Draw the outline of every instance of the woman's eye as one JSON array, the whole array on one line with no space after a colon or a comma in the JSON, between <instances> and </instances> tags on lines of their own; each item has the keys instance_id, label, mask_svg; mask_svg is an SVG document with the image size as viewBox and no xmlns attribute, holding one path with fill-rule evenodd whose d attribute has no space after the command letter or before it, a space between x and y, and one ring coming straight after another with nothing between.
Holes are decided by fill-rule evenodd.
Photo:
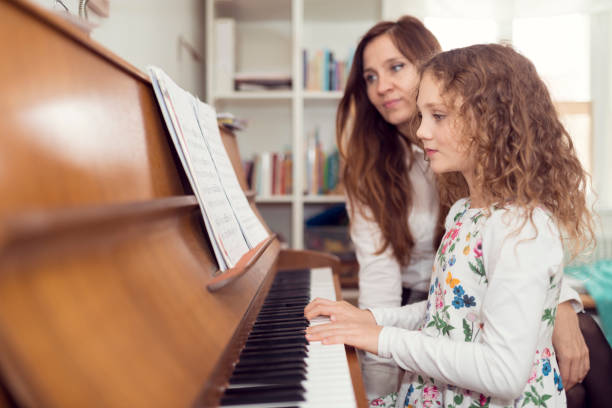
<instances>
[{"instance_id":1,"label":"woman's eye","mask_svg":"<svg viewBox=\"0 0 612 408\"><path fill-rule=\"evenodd\" d=\"M421 114L423 113L419 112L417 114L418 119L421 120L423 115Z\"/></svg>"},{"instance_id":2,"label":"woman's eye","mask_svg":"<svg viewBox=\"0 0 612 408\"><path fill-rule=\"evenodd\" d=\"M366 83L373 83L376 79L377 78L376 75L372 74L368 74L364 76L364 79Z\"/></svg>"},{"instance_id":3,"label":"woman's eye","mask_svg":"<svg viewBox=\"0 0 612 408\"><path fill-rule=\"evenodd\" d=\"M395 72L399 71L406 65L403 63L398 63L393 65L392 64L391 70Z\"/></svg>"}]
</instances>

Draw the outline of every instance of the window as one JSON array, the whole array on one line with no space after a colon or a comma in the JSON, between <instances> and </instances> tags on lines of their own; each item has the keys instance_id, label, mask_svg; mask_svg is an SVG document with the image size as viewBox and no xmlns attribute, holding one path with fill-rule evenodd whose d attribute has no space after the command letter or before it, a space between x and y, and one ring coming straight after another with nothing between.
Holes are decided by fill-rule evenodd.
<instances>
[{"instance_id":1,"label":"window","mask_svg":"<svg viewBox=\"0 0 612 408\"><path fill-rule=\"evenodd\" d=\"M513 19L512 41L515 48L533 62L540 75L545 82L557 107L562 121L572 138L582 164L589 173L593 171L592 154L592 116L590 86L590 20L587 14L570 14L561 16Z\"/></svg>"},{"instance_id":2,"label":"window","mask_svg":"<svg viewBox=\"0 0 612 408\"><path fill-rule=\"evenodd\" d=\"M498 26L495 20L484 18L474 19L458 18L425 17L424 22L425 26L431 30L438 40L443 50L447 50L482 43L493 43L498 41Z\"/></svg>"}]
</instances>

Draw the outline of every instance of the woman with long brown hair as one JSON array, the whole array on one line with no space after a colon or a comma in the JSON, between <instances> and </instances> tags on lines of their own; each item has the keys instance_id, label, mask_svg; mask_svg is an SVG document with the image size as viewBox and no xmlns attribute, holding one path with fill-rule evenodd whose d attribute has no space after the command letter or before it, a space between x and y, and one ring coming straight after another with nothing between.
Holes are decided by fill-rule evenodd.
<instances>
[{"instance_id":1,"label":"woman with long brown hair","mask_svg":"<svg viewBox=\"0 0 612 408\"><path fill-rule=\"evenodd\" d=\"M359 304L360 308L395 307L427 298L435 250L439 241L441 222L449 208L440 207L435 180L416 137L418 122L416 100L419 78L417 67L420 62L440 52L440 46L434 35L415 17L405 16L394 22L386 21L376 24L362 38L357 47L344 95L339 105L337 116L337 142L344 164L342 172L351 224L350 231L359 264ZM577 294L564 285L561 296L554 338L565 383L569 387L585 376L589 367L588 352L578 326L573 304L581 308ZM384 395L396 389L399 376L399 367L391 361L366 353L361 359L368 398Z\"/></svg>"}]
</instances>

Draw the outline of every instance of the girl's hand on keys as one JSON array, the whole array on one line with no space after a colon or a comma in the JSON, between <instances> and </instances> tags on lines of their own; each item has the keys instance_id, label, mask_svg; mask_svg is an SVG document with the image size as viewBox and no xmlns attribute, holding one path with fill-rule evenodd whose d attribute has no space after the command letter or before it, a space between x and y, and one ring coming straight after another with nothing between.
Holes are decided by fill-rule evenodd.
<instances>
[{"instance_id":1,"label":"girl's hand on keys","mask_svg":"<svg viewBox=\"0 0 612 408\"><path fill-rule=\"evenodd\" d=\"M360 309L352 305L345 301L332 301L327 299L316 298L305 307L304 311L304 315L309 321L319 316L328 316L332 322L353 323L376 324L374 317L370 311Z\"/></svg>"},{"instance_id":2,"label":"girl's hand on keys","mask_svg":"<svg viewBox=\"0 0 612 408\"><path fill-rule=\"evenodd\" d=\"M306 331L306 337L310 342L315 341L321 341L322 344L347 344L374 354L378 354L378 336L383 327L372 323L341 322L337 321L326 324L322 324L308 327Z\"/></svg>"}]
</instances>

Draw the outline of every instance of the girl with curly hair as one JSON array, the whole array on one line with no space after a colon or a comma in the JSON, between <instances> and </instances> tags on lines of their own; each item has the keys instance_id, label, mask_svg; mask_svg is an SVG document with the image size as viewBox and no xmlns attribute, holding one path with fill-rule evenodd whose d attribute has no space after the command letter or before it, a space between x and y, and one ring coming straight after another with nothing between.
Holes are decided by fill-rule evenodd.
<instances>
[{"instance_id":1,"label":"girl with curly hair","mask_svg":"<svg viewBox=\"0 0 612 408\"><path fill-rule=\"evenodd\" d=\"M416 101L419 79L417 65L442 50L434 35L416 17L404 16L398 20L379 22L366 32L357 45L353 64L337 114L337 142L343 161L342 177L346 192L351 236L359 265L359 304L360 308L381 307L395 307L427 299L435 251L440 241L444 218L448 211L448 205L443 199L441 208L435 180L416 135L418 124ZM574 306L581 308L578 295L567 286L563 285L555 332L555 346L559 354L563 379L570 387L584 377L589 368L588 351L579 328ZM400 370L394 361L363 352L360 359L368 398L372 399L397 389Z\"/></svg>"},{"instance_id":2,"label":"girl with curly hair","mask_svg":"<svg viewBox=\"0 0 612 408\"><path fill-rule=\"evenodd\" d=\"M437 175L441 203L451 206L445 221L446 231L435 255L427 300L399 308L358 309L341 302L315 300L305 308L305 316L332 315L332 323L310 327L307 331L307 339L327 344L344 343L392 359L406 371L397 394L389 400L398 406L453 407L485 406L492 407L565 407L566 398L552 341L552 336L563 271L564 249L574 255L593 243L592 216L585 203L586 175L578 160L569 135L560 123L548 92L531 62L507 46L490 44L467 47L437 54L422 66L417 102L421 122L417 132L432 170ZM374 400L371 405L382 405L384 400Z\"/></svg>"}]
</instances>

